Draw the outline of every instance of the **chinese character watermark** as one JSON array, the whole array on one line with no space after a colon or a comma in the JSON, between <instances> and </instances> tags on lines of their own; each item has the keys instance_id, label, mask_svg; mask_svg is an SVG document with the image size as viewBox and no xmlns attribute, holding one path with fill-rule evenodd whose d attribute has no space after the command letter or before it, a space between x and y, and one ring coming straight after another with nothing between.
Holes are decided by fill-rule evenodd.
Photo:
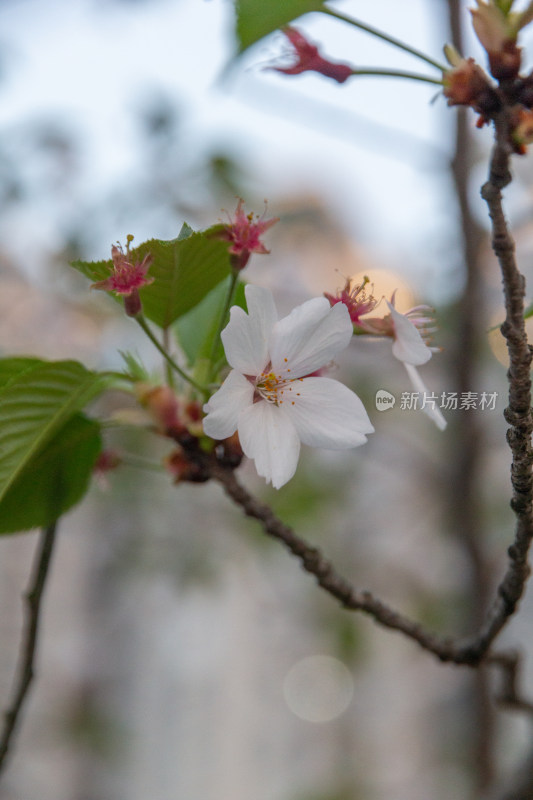
<instances>
[{"instance_id":1,"label":"chinese character watermark","mask_svg":"<svg viewBox=\"0 0 533 800\"><path fill-rule=\"evenodd\" d=\"M445 410L449 411L462 410L486 410L490 411L495 410L498 396L498 392L447 392L443 391L439 395L433 392L425 392L412 391L401 393L399 406L400 410L422 410L426 408ZM376 393L375 400L376 410L384 411L394 408L396 401L395 395L383 389L379 389Z\"/></svg>"}]
</instances>

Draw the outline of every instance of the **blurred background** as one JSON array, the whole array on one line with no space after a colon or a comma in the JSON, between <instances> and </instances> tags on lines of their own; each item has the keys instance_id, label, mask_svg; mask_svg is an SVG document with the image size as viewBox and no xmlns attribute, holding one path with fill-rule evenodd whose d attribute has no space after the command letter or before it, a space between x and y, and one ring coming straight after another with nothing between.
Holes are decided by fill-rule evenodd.
<instances>
[{"instance_id":1,"label":"blurred background","mask_svg":"<svg viewBox=\"0 0 533 800\"><path fill-rule=\"evenodd\" d=\"M449 427L442 435L422 412L401 410L400 395L412 387L387 343L356 341L338 362L336 373L362 397L376 430L366 446L345 454L304 450L295 478L277 494L265 487L249 464L240 469L242 480L307 540L320 546L348 579L442 633L469 633L477 627L505 567L505 552L514 532L509 500L509 453L505 442L506 356L497 326L503 319L499 274L489 248L486 211L479 196L490 150L490 130L476 130L474 115L450 110L434 86L362 77L340 86L315 73L290 78L268 69L275 63L289 63L285 38L277 32L235 62L234 9L230 0L3 0L0 4L0 353L81 359L89 368L121 368L120 349L136 352L152 368L160 367L157 354L112 302L67 265L72 259L107 259L113 241L175 238L184 220L197 229L228 218L242 196L247 209L281 218L265 239L272 255L254 256L244 278L273 289L280 313L311 297L341 287L347 278L368 275L378 297L398 290L399 309L426 302L436 308L438 354L420 371L432 392L497 393L494 409L444 411ZM266 540L256 524L242 518L216 486L173 485L165 473L126 467L94 485L84 503L63 518L46 597L37 678L0 792L1 800L368 800L413 800L503 797L533 749L528 720L495 708L493 675L441 665L415 645L337 607L280 547ZM449 40L483 63L481 49L469 33L466 4L457 0L343 1L332 5L438 58ZM22 599L38 534L29 532L0 541L0 705L7 703L21 638ZM296 24L333 60L437 74L393 47L328 17L311 13ZM515 181L505 194L527 284L533 279L533 171L529 157L514 159ZM166 448L133 429L111 434L107 445L158 462ZM532 600L528 595L502 640L530 652ZM379 388L397 396L396 408L381 413L373 401ZM533 40L524 32L525 66L532 68ZM533 695L531 652L523 676Z\"/></svg>"}]
</instances>

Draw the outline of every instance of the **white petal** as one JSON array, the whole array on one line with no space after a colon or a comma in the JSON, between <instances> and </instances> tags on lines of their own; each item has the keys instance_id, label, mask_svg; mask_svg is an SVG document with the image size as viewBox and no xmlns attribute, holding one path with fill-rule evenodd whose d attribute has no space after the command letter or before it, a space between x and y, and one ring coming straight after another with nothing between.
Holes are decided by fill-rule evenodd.
<instances>
[{"instance_id":1,"label":"white petal","mask_svg":"<svg viewBox=\"0 0 533 800\"><path fill-rule=\"evenodd\" d=\"M248 311L248 315L238 306L231 307L230 321L222 332L221 336L227 360L229 364L243 374L255 376L261 373L269 360L268 345L271 332L274 325L277 320L277 315L272 294L269 290L248 284L245 289Z\"/></svg>"},{"instance_id":2,"label":"white petal","mask_svg":"<svg viewBox=\"0 0 533 800\"><path fill-rule=\"evenodd\" d=\"M281 408L264 401L260 401L245 409L240 415L238 431L241 445L245 455L254 460L258 474L273 484L274 488L279 488L283 485L294 475L299 457L300 443L295 428L288 417Z\"/></svg>"},{"instance_id":3,"label":"white petal","mask_svg":"<svg viewBox=\"0 0 533 800\"><path fill-rule=\"evenodd\" d=\"M431 358L432 352L425 344L416 326L404 315L398 312L391 303L387 302L391 314L395 332L395 338L392 349L393 355L398 359L407 364L420 365L425 363Z\"/></svg>"},{"instance_id":4,"label":"white petal","mask_svg":"<svg viewBox=\"0 0 533 800\"><path fill-rule=\"evenodd\" d=\"M339 382L328 378L312 377L296 381L283 390L283 409L291 419L303 444L331 449L346 449L358 446L367 441L366 435L374 431L363 404L356 394Z\"/></svg>"},{"instance_id":5,"label":"white petal","mask_svg":"<svg viewBox=\"0 0 533 800\"><path fill-rule=\"evenodd\" d=\"M239 413L247 406L252 406L254 387L245 377L235 370L232 370L227 377L218 391L214 393L203 408L207 415L203 421L204 432L209 436L215 439L223 439L230 436L237 430Z\"/></svg>"},{"instance_id":6,"label":"white petal","mask_svg":"<svg viewBox=\"0 0 533 800\"><path fill-rule=\"evenodd\" d=\"M315 298L297 307L287 316L274 325L270 345L270 352L273 370L278 376L295 378L305 376L324 366L349 344L353 333L353 326L350 320L348 310L344 304L339 303L332 307L326 298Z\"/></svg>"},{"instance_id":7,"label":"white petal","mask_svg":"<svg viewBox=\"0 0 533 800\"><path fill-rule=\"evenodd\" d=\"M404 365L416 392L419 392L423 399L424 394L428 395L429 393L415 366L405 363ZM443 430L447 427L447 423L440 410L435 404L434 408L431 404L426 404L421 410L435 423L439 430Z\"/></svg>"}]
</instances>

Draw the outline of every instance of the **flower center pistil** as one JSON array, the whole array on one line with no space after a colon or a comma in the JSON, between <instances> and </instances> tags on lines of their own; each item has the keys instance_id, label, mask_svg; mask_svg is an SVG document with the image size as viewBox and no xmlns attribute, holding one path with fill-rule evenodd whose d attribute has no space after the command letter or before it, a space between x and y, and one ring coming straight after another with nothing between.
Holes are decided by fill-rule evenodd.
<instances>
[{"instance_id":1,"label":"flower center pistil","mask_svg":"<svg viewBox=\"0 0 533 800\"><path fill-rule=\"evenodd\" d=\"M286 402L290 402L294 406L294 396L299 396L300 394L292 384L301 382L303 378L293 379L283 378L271 371L269 372L264 371L261 375L257 377L255 384L256 396L256 400L262 399L269 403L279 406Z\"/></svg>"}]
</instances>

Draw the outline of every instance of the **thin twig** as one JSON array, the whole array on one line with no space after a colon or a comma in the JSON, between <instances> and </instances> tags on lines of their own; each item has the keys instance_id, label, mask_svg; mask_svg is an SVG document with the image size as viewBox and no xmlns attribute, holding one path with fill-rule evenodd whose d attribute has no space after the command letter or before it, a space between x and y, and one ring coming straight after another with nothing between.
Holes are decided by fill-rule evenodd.
<instances>
[{"instance_id":1,"label":"thin twig","mask_svg":"<svg viewBox=\"0 0 533 800\"><path fill-rule=\"evenodd\" d=\"M39 628L41 603L51 560L55 539L57 523L54 523L41 531L38 550L32 577L25 597L26 603L26 620L21 652L21 657L16 676L16 683L12 699L4 716L4 723L0 741L0 774L5 766L7 756L20 715L24 703L34 676L34 667Z\"/></svg>"}]
</instances>

